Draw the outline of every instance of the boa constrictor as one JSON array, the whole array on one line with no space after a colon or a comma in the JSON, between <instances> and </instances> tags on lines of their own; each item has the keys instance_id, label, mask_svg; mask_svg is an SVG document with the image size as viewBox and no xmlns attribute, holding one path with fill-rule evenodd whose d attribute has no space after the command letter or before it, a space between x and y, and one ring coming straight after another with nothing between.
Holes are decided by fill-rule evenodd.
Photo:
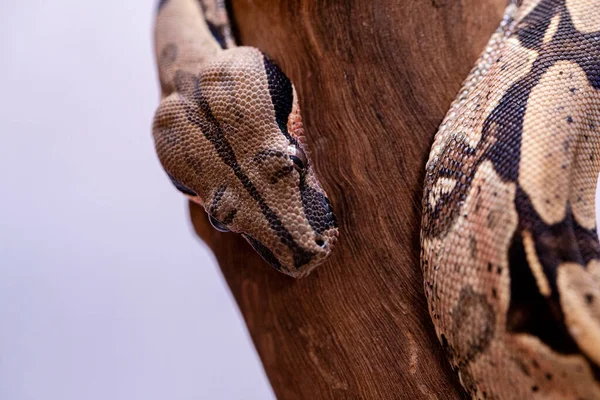
<instances>
[{"instance_id":1,"label":"boa constrictor","mask_svg":"<svg viewBox=\"0 0 600 400\"><path fill-rule=\"evenodd\" d=\"M159 159L175 186L192 200L202 205L215 229L241 233L259 254L276 269L295 277L305 276L329 255L337 240L338 232L336 220L327 197L314 173L303 139L302 121L295 89L288 78L274 62L259 50L251 47L235 47L223 1L164 0L159 3L155 31L155 43L162 94L162 99L154 119L153 134Z\"/></svg>"},{"instance_id":2,"label":"boa constrictor","mask_svg":"<svg viewBox=\"0 0 600 400\"><path fill-rule=\"evenodd\" d=\"M467 391L475 398L521 399L538 398L600 399L600 249L595 222L595 190L600 168L600 0L525 0L508 5L502 24L493 35L437 132L426 169L421 238L421 261L429 310L440 340Z\"/></svg>"},{"instance_id":3,"label":"boa constrictor","mask_svg":"<svg viewBox=\"0 0 600 400\"><path fill-rule=\"evenodd\" d=\"M425 291L436 332L466 390L475 398L555 398L600 399L600 249L595 226L594 195L600 164L600 0L524 0L510 4L501 25L493 35L439 129L427 163L421 238ZM337 223L326 195L314 173L302 135L302 125L295 88L279 67L260 50L234 45L223 0L161 0L156 20L156 52L163 97L152 128L159 158L174 185L192 200L204 206L215 229L240 232L269 264L294 278L306 275L329 255L338 237Z\"/></svg>"}]
</instances>

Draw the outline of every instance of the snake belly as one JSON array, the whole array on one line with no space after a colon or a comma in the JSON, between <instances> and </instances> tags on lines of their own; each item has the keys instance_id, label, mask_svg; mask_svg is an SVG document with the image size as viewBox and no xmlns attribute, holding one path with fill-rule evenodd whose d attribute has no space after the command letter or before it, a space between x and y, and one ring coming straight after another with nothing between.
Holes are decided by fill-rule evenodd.
<instances>
[{"instance_id":1,"label":"snake belly","mask_svg":"<svg viewBox=\"0 0 600 400\"><path fill-rule=\"evenodd\" d=\"M338 236L337 222L329 200L316 175L303 136L303 127L297 95L291 82L275 62L256 48L235 46L223 0L160 0L155 27L155 46L162 98L154 119L153 134L159 159L175 187L206 210L209 220L217 230L239 232L263 258L277 270L294 277L305 276L330 255Z\"/></svg>"},{"instance_id":2,"label":"snake belly","mask_svg":"<svg viewBox=\"0 0 600 400\"><path fill-rule=\"evenodd\" d=\"M595 218L595 190L600 168L600 0L524 0L510 4L501 23L469 75L436 134L426 168L421 235L421 264L429 311L439 339L462 384L473 398L488 399L600 399L600 251Z\"/></svg>"}]
</instances>

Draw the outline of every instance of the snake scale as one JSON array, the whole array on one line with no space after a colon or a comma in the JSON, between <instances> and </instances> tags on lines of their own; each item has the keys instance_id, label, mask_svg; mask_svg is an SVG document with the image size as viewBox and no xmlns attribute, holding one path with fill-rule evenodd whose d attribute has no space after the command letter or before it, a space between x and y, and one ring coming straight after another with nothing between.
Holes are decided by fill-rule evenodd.
<instances>
[{"instance_id":1,"label":"snake scale","mask_svg":"<svg viewBox=\"0 0 600 400\"><path fill-rule=\"evenodd\" d=\"M600 0L513 0L440 126L426 166L421 233L421 265L429 311L439 339L465 390L475 399L563 398L568 399L600 399L600 247L596 230L594 191L600 170ZM328 198L315 174L303 137L302 119L294 86L273 60L256 48L235 46L223 0L161 0L158 6L155 41L162 96L154 121L153 133L159 158L173 184L190 199L202 205L215 229L240 233L267 262L281 272L302 278L328 257L336 243L339 229Z\"/></svg>"}]
</instances>

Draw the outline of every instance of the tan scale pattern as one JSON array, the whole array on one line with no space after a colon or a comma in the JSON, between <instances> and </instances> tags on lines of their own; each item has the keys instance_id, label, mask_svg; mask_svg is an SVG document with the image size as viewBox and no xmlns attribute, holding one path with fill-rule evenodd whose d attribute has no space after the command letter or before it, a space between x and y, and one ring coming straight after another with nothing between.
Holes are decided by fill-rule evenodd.
<instances>
[{"instance_id":1,"label":"tan scale pattern","mask_svg":"<svg viewBox=\"0 0 600 400\"><path fill-rule=\"evenodd\" d=\"M559 61L548 69L536 86L532 89L529 100L536 107L535 112L526 112L523 129L531 134L523 136L521 147L521 170L518 183L529 196L533 204L545 223L554 224L564 219L567 211L566 204L569 199L576 218L587 211L593 210L594 194L595 185L589 185L590 174L600 169L600 158L590 162L590 157L600 144L595 135L580 135L576 133L585 131L590 123L600 123L598 110L593 108L597 90L588 85L585 73L578 64L570 61ZM594 214L582 217L588 228L593 228L595 224ZM577 162L579 167L588 170L570 172ZM581 125L570 129L570 124ZM593 146L588 146L585 142L591 142Z\"/></svg>"},{"instance_id":2,"label":"tan scale pattern","mask_svg":"<svg viewBox=\"0 0 600 400\"><path fill-rule=\"evenodd\" d=\"M596 364L600 364L600 348L596 339L600 336L600 302L593 300L600 297L600 280L589 273L587 269L576 263L563 263L559 269L558 274L557 281L559 289L562 295L561 300L562 307L565 311L565 318L571 334L577 343Z\"/></svg>"},{"instance_id":3,"label":"tan scale pattern","mask_svg":"<svg viewBox=\"0 0 600 400\"><path fill-rule=\"evenodd\" d=\"M566 0L566 5L570 14L576 29L582 32L588 33L597 32L600 28L600 14L596 10L592 10L588 7L582 7L580 0ZM590 7L594 7L593 3Z\"/></svg>"},{"instance_id":4,"label":"tan scale pattern","mask_svg":"<svg viewBox=\"0 0 600 400\"><path fill-rule=\"evenodd\" d=\"M560 20L560 15L556 15L551 19L550 24L544 35L543 43L547 43L551 41L554 37L558 28Z\"/></svg>"},{"instance_id":5,"label":"tan scale pattern","mask_svg":"<svg viewBox=\"0 0 600 400\"><path fill-rule=\"evenodd\" d=\"M157 153L165 170L191 199L201 204L219 227L242 234L265 259L278 270L294 277L304 276L327 258L336 243L338 232L334 217L325 194L314 172L302 138L302 123L295 91L283 73L257 49L249 47L234 47L223 50L213 38L202 13L203 8L211 13L212 26L226 17L225 11L217 8L217 4L202 4L194 0L168 0L162 3L157 15L156 31L157 61L163 94L163 99L156 113L153 130ZM277 119L277 109L284 109L285 128L281 127ZM232 44L232 38L224 41Z\"/></svg>"},{"instance_id":6,"label":"tan scale pattern","mask_svg":"<svg viewBox=\"0 0 600 400\"><path fill-rule=\"evenodd\" d=\"M600 163L600 2L596 0L524 0L510 5L500 26L470 74L437 133L427 165L421 237L425 293L436 332L464 387L474 399L600 399L600 247L596 230L594 198Z\"/></svg>"}]
</instances>

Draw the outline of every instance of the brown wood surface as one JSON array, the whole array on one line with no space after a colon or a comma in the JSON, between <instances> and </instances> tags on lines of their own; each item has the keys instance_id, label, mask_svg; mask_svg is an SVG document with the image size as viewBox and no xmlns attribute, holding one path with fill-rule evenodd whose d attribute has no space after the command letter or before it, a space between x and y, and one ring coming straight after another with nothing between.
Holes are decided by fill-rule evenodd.
<instances>
[{"instance_id":1,"label":"brown wood surface","mask_svg":"<svg viewBox=\"0 0 600 400\"><path fill-rule=\"evenodd\" d=\"M319 1L233 0L233 9L242 43L260 48L276 60L295 84L300 98L308 142L318 174L333 203L340 225L340 241L330 260L307 278L297 281L271 270L239 235L218 233L208 226L204 210L191 205L191 214L197 233L211 246L242 312L277 397L281 399L386 398L456 398L464 395L441 350L427 311L419 262L419 233L424 167L434 134L467 73L500 20L506 0Z\"/></svg>"}]
</instances>

